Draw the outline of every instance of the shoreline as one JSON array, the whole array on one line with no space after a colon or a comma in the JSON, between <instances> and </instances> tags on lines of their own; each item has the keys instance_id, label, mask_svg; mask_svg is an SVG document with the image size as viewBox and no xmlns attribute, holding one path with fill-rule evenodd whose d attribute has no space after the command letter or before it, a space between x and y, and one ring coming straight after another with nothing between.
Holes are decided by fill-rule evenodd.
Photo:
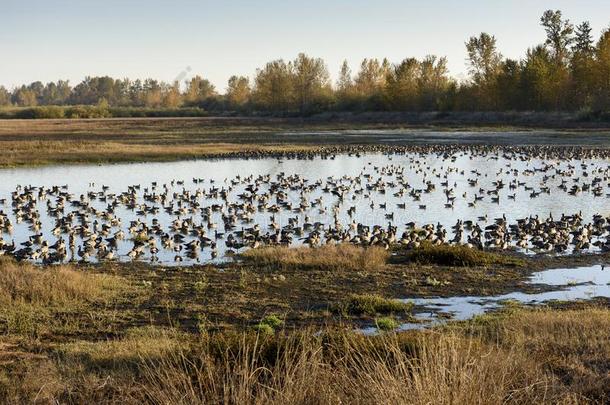
<instances>
[{"instance_id":1,"label":"shoreline","mask_svg":"<svg viewBox=\"0 0 610 405\"><path fill-rule=\"evenodd\" d=\"M196 118L59 120L0 120L0 168L35 167L59 164L85 164L162 162L199 159L266 156L296 153L324 153L325 149L335 153L357 149L390 149L394 147L433 145L563 146L602 149L610 147L610 129L499 128L407 127L395 124L284 123L283 119L261 119L216 117L201 119Z\"/></svg>"},{"instance_id":2,"label":"shoreline","mask_svg":"<svg viewBox=\"0 0 610 405\"><path fill-rule=\"evenodd\" d=\"M296 127L321 125L336 126L369 126L377 128L392 126L399 126L416 129L431 128L455 130L468 127L497 129L501 127L531 129L560 129L578 130L603 129L610 130L610 119L605 116L595 117L590 113L574 112L507 111L467 111L445 112L440 111L420 112L374 112L353 112L332 111L303 116L290 114L266 115L208 114L197 116L149 116L90 118L0 118L0 122L72 122L153 121L191 121L214 125L222 124L229 125L279 125Z\"/></svg>"}]
</instances>

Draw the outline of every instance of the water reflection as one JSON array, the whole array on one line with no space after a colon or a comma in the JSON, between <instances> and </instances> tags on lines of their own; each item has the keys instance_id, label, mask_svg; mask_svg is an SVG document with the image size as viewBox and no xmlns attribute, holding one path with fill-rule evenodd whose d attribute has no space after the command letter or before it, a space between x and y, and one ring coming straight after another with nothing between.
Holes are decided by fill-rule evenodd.
<instances>
[{"instance_id":1,"label":"water reflection","mask_svg":"<svg viewBox=\"0 0 610 405\"><path fill-rule=\"evenodd\" d=\"M112 226L112 234L121 230L129 237L117 243L116 257L129 261L128 253L134 248L128 230L133 221L151 226L155 222L163 232L170 232L172 223L176 218L192 220L192 224L209 228L204 237L213 239L257 225L262 233L270 232L272 226L283 228L290 224L319 223L321 228L341 226L345 229L356 223L368 226L395 227L399 236L406 223L439 224L448 229L458 220L479 222L483 226L502 216L510 223L519 218L538 215L544 218L551 214L558 218L562 215L581 212L585 222L590 222L594 214L609 216L610 207L607 203L608 181L597 183L604 191L593 192L590 186L572 195L568 192L572 185L591 184L593 177L608 178L609 160L590 158L581 160L523 159L518 155L508 156L497 152L486 155L473 154L466 150L448 157L432 153L341 155L332 158L294 159L238 159L176 162L10 169L0 171L0 199L7 200L3 210L14 225L11 233L5 232L2 237L19 245L36 233L26 221L18 222L16 214L10 205L11 195L19 185L49 188L60 185L77 200L86 201L95 212L88 213L90 221L86 226L102 228L106 221L97 215L107 209L109 199L99 197L103 195L120 195L132 187L136 197L135 206L116 205L114 215L121 220L121 226ZM224 216L233 204L240 203L240 196L252 182L242 180L260 177L268 178L259 185L259 194L268 193L270 184L281 178L298 175L297 183L316 186L304 193L302 187L286 189L285 201L294 208L307 201L305 209L282 209L275 213L259 206L247 219L237 221L235 229L224 229ZM166 211L164 205L143 200L147 191L151 193L153 181L161 191L163 185L174 202L182 196L198 195L194 209L177 216L175 211ZM173 250L160 249L156 256L160 263L173 264L177 255L182 255L181 264L223 259L227 249L221 237L214 251L207 245L194 259ZM39 201L40 231L50 245L58 239L51 233L57 222L45 209L45 201ZM328 184L361 187L365 192L355 194L347 193L343 200L322 189ZM421 194L419 200L396 192L403 188L424 190L431 182L437 188ZM513 190L506 187L498 190L497 197L487 192L496 189L498 179L506 183L517 180L521 185ZM227 199L209 193L213 189L227 191ZM454 202L447 208L447 190L454 196ZM202 209L219 206L205 218ZM196 237L188 233L184 237L184 243L192 242ZM153 255L146 252L139 259L149 261ZM77 236L76 246L81 246L86 237ZM471 204L478 193L483 199ZM78 207L67 207L67 211L78 211ZM143 205L153 209L148 211L140 209ZM384 186L369 188L374 183ZM468 181L477 180L476 187ZM354 209L351 216L347 214L350 208Z\"/></svg>"},{"instance_id":2,"label":"water reflection","mask_svg":"<svg viewBox=\"0 0 610 405\"><path fill-rule=\"evenodd\" d=\"M408 299L404 300L415 304L417 311L416 318L420 323L406 323L400 326L400 330L416 329L430 326L445 322L446 318L437 314L441 313L450 315L449 320L466 320L501 307L504 302L516 302L527 305L536 305L551 301L565 301L588 300L598 297L610 298L610 270L603 265L595 266L566 269L553 269L534 273L527 283L558 287L554 290L535 293L514 292L497 296L487 297L465 296L442 298L428 298ZM368 333L372 332L375 328L368 328Z\"/></svg>"}]
</instances>

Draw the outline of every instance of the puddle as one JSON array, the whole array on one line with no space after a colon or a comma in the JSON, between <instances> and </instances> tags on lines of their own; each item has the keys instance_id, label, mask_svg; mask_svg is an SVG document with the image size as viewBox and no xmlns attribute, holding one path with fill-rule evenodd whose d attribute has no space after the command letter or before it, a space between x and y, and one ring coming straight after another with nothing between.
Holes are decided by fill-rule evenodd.
<instances>
[{"instance_id":1,"label":"puddle","mask_svg":"<svg viewBox=\"0 0 610 405\"><path fill-rule=\"evenodd\" d=\"M527 284L557 287L553 290L536 293L514 292L496 296L470 296L405 299L401 301L415 303L414 317L418 322L403 323L397 330L402 331L424 328L441 324L451 320L463 321L499 308L506 302L516 302L526 305L538 305L550 301L566 301L589 300L596 297L610 297L610 268L600 265L568 269L552 269L534 273ZM360 330L366 334L377 334L377 328L369 327Z\"/></svg>"},{"instance_id":2,"label":"puddle","mask_svg":"<svg viewBox=\"0 0 610 405\"><path fill-rule=\"evenodd\" d=\"M600 191L593 192L592 178L610 175L610 159L586 158L577 160L532 158L522 154L461 150L448 157L439 153L371 153L359 155L341 154L329 158L317 157L310 159L226 159L156 163L40 167L0 170L0 210L15 227L0 234L7 244L16 243L18 250L36 234L53 246L59 237L68 240L67 230L57 229L58 221L71 216L71 227L81 226L88 231L75 233L75 248L82 247L90 232L108 239L121 231L128 237L116 241L114 258L130 262L130 252L136 247L129 229L147 229L159 248L155 255L146 247L139 259L171 266L224 261L229 249L224 242L243 228L258 226L262 235L275 233L274 229L292 229L291 225L318 224L325 229L338 223L342 229L348 229L354 224L385 228L391 223L399 236L408 229L406 224L440 224L449 231L448 239L453 237L451 229L458 219L478 224L483 228L504 216L511 225L518 219L539 216L542 221L552 215L558 219L564 214L582 213L584 223L588 223L595 214L609 216L610 186L605 182L599 183ZM57 217L58 192L38 198L26 210L34 209L40 225L33 230L31 221L23 219L23 212L12 205L12 195L20 186L30 185L48 190L59 185L66 200L63 213ZM174 248L164 248L160 235L181 233L184 245L195 240L197 234L215 241L215 250L205 244L192 259L183 253L177 262ZM247 189L256 182L258 190L254 202L244 200ZM64 260L81 260L76 249L72 249ZM586 190L570 194L572 186L589 184ZM184 232L174 226L177 220L188 221ZM506 187L497 188L498 173L502 173ZM332 192L338 187L345 191L345 199ZM590 241L606 243L607 233ZM117 221L109 221L108 206L113 206L112 215ZM225 227L227 218L233 219L233 227ZM95 262L97 252L92 251L88 259ZM464 136L459 134L442 133L443 136ZM295 237L293 245L299 245L301 238ZM282 194L281 202L277 200L278 189ZM450 193L453 203L448 204ZM467 231L461 241L466 241Z\"/></svg>"}]
</instances>

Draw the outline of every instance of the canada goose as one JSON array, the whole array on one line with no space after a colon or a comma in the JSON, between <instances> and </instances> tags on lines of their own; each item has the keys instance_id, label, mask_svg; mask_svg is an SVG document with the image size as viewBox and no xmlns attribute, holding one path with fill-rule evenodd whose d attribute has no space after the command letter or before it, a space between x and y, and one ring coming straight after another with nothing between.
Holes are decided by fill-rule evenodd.
<instances>
[{"instance_id":1,"label":"canada goose","mask_svg":"<svg viewBox=\"0 0 610 405\"><path fill-rule=\"evenodd\" d=\"M224 249L234 251L268 245L351 243L388 248L397 243L413 247L425 240L434 244L452 243L478 247L533 249L537 251L608 250L610 236L609 219L599 213L588 219L581 213L570 215L515 218L510 205L506 208L512 217L490 217L493 212L486 203L505 204L525 192L531 199L592 198L610 196L610 169L587 160L610 158L610 153L602 150L582 150L558 147L435 145L413 146L350 146L337 148L357 156L368 150L384 153L386 163L365 162L359 172L313 179L301 174L257 174L228 176L223 182L190 175L190 188L182 179L131 185L121 190L111 190L114 186L91 183L87 189L71 194L67 184L47 187L18 186L5 198L0 195L0 208L10 207L7 213L0 209L0 235L20 230L12 245L0 238L0 254L47 263L64 259L68 248L91 260L102 260L109 255L135 260L147 256L153 261L171 259L172 252L186 261L209 247L216 258ZM457 156L470 160L479 159L491 168L465 170L456 163ZM462 225L449 227L449 216L440 214L439 208L456 209L465 220ZM427 212L416 215L406 208L405 196L418 203L418 208ZM420 219L419 227L412 221L403 226L394 224L397 212L407 220ZM373 223L365 226L372 218L382 218L390 222L388 227ZM443 224L426 224L422 219L436 216ZM316 153L305 152L292 157L310 160ZM430 165L429 158L442 159L442 165ZM260 220L267 215L271 219L266 224ZM373 212L359 210L368 205ZM580 158L581 164L570 163ZM261 152L253 156L269 156ZM383 210L383 217L374 210ZM329 152L328 159L337 155Z\"/></svg>"}]
</instances>

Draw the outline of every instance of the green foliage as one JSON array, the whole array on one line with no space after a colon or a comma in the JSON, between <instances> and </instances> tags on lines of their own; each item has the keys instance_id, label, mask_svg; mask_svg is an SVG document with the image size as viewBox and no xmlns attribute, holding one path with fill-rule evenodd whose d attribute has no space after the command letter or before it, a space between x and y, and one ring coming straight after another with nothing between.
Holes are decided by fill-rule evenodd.
<instances>
[{"instance_id":1,"label":"green foliage","mask_svg":"<svg viewBox=\"0 0 610 405\"><path fill-rule=\"evenodd\" d=\"M9 90L0 86L0 106L16 106L22 109L0 110L0 118L96 118L113 117L202 116L208 111L231 113L289 115L309 115L322 112L357 111L445 112L450 111L587 111L591 114L580 114L580 119L605 117L610 108L610 34L605 30L598 41L594 41L590 24L586 21L575 26L557 10L547 10L539 20L547 35L541 45L531 47L521 60L504 59L498 49L496 37L487 33L472 36L465 42L470 80L459 82L449 76L446 59L432 55L420 59L408 58L394 64L386 59L364 58L354 74L345 60L341 66L336 84L332 88L325 60L301 53L292 61L274 60L257 70L251 82L246 76L230 76L225 94L219 94L209 80L197 75L181 84L160 82L151 78L143 80L117 79L106 76L88 77L73 87L65 80L44 84L38 81Z\"/></svg>"},{"instance_id":2,"label":"green foliage","mask_svg":"<svg viewBox=\"0 0 610 405\"><path fill-rule=\"evenodd\" d=\"M187 87L184 96L186 104L194 106L202 105L215 96L216 96L216 91L214 85L208 80L201 77L197 75L189 81L185 82Z\"/></svg>"},{"instance_id":3,"label":"green foliage","mask_svg":"<svg viewBox=\"0 0 610 405\"><path fill-rule=\"evenodd\" d=\"M233 76L229 77L228 85L226 93L226 97L229 109L240 110L244 109L249 101L251 94L251 89L248 77L238 76Z\"/></svg>"},{"instance_id":4,"label":"green foliage","mask_svg":"<svg viewBox=\"0 0 610 405\"><path fill-rule=\"evenodd\" d=\"M397 329L399 326L399 324L394 318L390 317L383 317L375 320L375 324L378 329L382 331L391 331Z\"/></svg>"},{"instance_id":5,"label":"green foliage","mask_svg":"<svg viewBox=\"0 0 610 405\"><path fill-rule=\"evenodd\" d=\"M11 104L11 95L9 91L3 86L0 86L0 106L7 106Z\"/></svg>"},{"instance_id":6,"label":"green foliage","mask_svg":"<svg viewBox=\"0 0 610 405\"><path fill-rule=\"evenodd\" d=\"M284 325L284 321L275 315L272 314L267 316L261 320L258 324L254 326L254 330L262 334L274 334L275 330L276 330Z\"/></svg>"},{"instance_id":7,"label":"green foliage","mask_svg":"<svg viewBox=\"0 0 610 405\"><path fill-rule=\"evenodd\" d=\"M522 259L507 255L488 252L464 246L436 245L425 243L418 248L405 252L401 259L411 262L428 265L438 265L462 267L466 267L485 266L495 264L513 266L522 266L526 263Z\"/></svg>"},{"instance_id":8,"label":"green foliage","mask_svg":"<svg viewBox=\"0 0 610 405\"><path fill-rule=\"evenodd\" d=\"M295 108L294 85L292 78L292 65L287 63L280 59L267 63L264 68L257 70L255 81L255 89L253 93L253 99L256 107L263 110L275 112L284 111L290 111Z\"/></svg>"},{"instance_id":9,"label":"green foliage","mask_svg":"<svg viewBox=\"0 0 610 405\"><path fill-rule=\"evenodd\" d=\"M275 332L273 328L269 325L265 324L258 324L253 327L255 331L261 334L266 335L273 335Z\"/></svg>"},{"instance_id":10,"label":"green foliage","mask_svg":"<svg viewBox=\"0 0 610 405\"><path fill-rule=\"evenodd\" d=\"M413 304L409 302L404 302L393 299L389 299L373 294L353 294L344 302L340 304L336 309L340 312L346 315L369 315L395 313L407 313L411 311L413 307Z\"/></svg>"},{"instance_id":11,"label":"green foliage","mask_svg":"<svg viewBox=\"0 0 610 405\"><path fill-rule=\"evenodd\" d=\"M280 327L284 324L284 321L280 319L277 315L271 314L262 319L260 323L262 324L266 324L270 326L275 329L279 328Z\"/></svg>"},{"instance_id":12,"label":"green foliage","mask_svg":"<svg viewBox=\"0 0 610 405\"><path fill-rule=\"evenodd\" d=\"M83 118L105 118L109 117L118 118L143 117L203 117L208 115L207 111L197 107L187 108L157 108L135 107L116 107L102 108L95 106L77 105L79 106L46 106L28 107L24 108L20 107L6 107L0 109L0 119L39 119L70 118L74 119Z\"/></svg>"}]
</instances>

